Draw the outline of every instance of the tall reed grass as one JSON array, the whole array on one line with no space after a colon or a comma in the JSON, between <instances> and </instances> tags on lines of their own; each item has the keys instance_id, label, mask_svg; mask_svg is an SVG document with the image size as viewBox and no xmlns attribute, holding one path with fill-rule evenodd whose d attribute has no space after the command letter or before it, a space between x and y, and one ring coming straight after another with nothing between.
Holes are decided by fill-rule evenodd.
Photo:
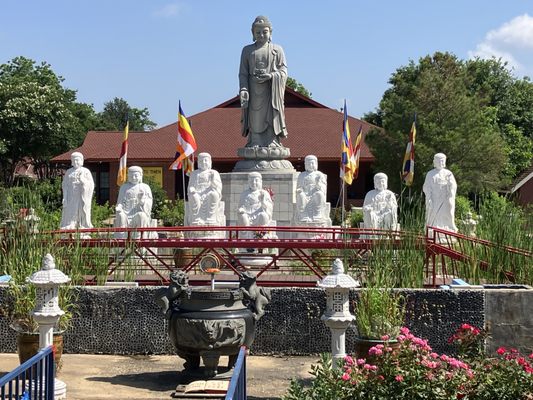
<instances>
[{"instance_id":1,"label":"tall reed grass","mask_svg":"<svg viewBox=\"0 0 533 400\"><path fill-rule=\"evenodd\" d=\"M461 276L477 284L482 283L491 283L498 284L515 283L533 285L533 208L522 209L506 198L493 194L489 194L479 200L478 209L478 222L476 232L478 238L490 241L493 245L489 246L478 244L474 242L464 241L459 243L455 246L469 256L471 260L459 264L457 269ZM508 246L517 250L509 250Z\"/></svg>"}]
</instances>

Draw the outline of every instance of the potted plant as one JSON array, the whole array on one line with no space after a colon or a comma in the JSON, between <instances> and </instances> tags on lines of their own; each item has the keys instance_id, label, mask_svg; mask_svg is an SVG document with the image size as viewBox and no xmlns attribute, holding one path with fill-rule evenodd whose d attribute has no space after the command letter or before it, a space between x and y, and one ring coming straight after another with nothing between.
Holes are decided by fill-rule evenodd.
<instances>
[{"instance_id":1,"label":"potted plant","mask_svg":"<svg viewBox=\"0 0 533 400\"><path fill-rule=\"evenodd\" d=\"M22 279L12 279L9 285L6 289L4 302L0 308L0 314L4 316L9 322L11 328L17 333L17 348L20 362L22 363L37 353L39 349L39 338L38 325L31 314L35 307L36 293L34 285L26 283L22 284ZM63 349L63 333L70 326L76 307L77 294L71 285L59 287L59 303L60 307L64 313L60 318L54 330L54 338L56 369L60 369L60 360Z\"/></svg>"},{"instance_id":2,"label":"potted plant","mask_svg":"<svg viewBox=\"0 0 533 400\"><path fill-rule=\"evenodd\" d=\"M374 346L387 342L394 347L396 337L397 337L404 322L405 314L405 308L403 296L401 294L390 289L372 287L368 287L359 291L358 300L354 308L358 336L356 340L356 352L359 358L367 358L369 349Z\"/></svg>"}]
</instances>

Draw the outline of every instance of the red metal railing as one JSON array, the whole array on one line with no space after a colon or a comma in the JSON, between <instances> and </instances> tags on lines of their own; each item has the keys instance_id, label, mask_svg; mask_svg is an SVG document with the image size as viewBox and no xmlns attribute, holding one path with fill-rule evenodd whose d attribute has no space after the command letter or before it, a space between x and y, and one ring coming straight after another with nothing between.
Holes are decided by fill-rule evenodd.
<instances>
[{"instance_id":1,"label":"red metal railing","mask_svg":"<svg viewBox=\"0 0 533 400\"><path fill-rule=\"evenodd\" d=\"M158 227L154 228L130 229L109 228L78 230L60 230L40 233L43 240L52 240L56 246L76 246L84 249L97 248L103 252L107 266L105 273L113 280L123 280L127 274L140 284L167 284L169 273L179 268L189 273L191 284L208 284L210 276L201 272L197 265L204 256L211 254L220 262L221 272L216 279L220 281L236 281L242 271L253 268L261 284L267 286L315 286L316 282L327 274L334 258L343 257L345 264L345 269L350 272L355 260L369 254L372 249L385 243L388 248L399 250L414 247L425 253L425 276L427 285L434 286L444 283L457 273L457 263L472 263L472 247L476 248L476 261L481 268L488 268L488 259L483 258L483 252L496 247L521 257L531 257L531 252L506 246L499 246L491 242L435 228L428 228L425 236L413 232L347 228L263 227L259 230L253 227ZM97 284L97 273L87 275L86 284ZM125 238L114 238L117 233L122 233Z\"/></svg>"},{"instance_id":2,"label":"red metal railing","mask_svg":"<svg viewBox=\"0 0 533 400\"><path fill-rule=\"evenodd\" d=\"M497 250L507 261L506 270L501 271L509 281L513 282L515 278L512 269L512 256L516 259L521 259L521 263L528 264L533 270L533 252L528 250L495 243L482 239L440 229L429 226L426 230L426 270L431 270L432 280L432 286L437 286L437 275L441 274L443 282L453 276L457 276L458 272L458 263L467 264L485 271L494 263L490 254Z\"/></svg>"}]
</instances>

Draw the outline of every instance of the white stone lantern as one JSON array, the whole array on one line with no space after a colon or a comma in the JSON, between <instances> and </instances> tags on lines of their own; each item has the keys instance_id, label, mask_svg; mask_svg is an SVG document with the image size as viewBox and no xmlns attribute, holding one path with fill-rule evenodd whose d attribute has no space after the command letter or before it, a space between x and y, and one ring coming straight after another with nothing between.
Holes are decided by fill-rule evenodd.
<instances>
[{"instance_id":1,"label":"white stone lantern","mask_svg":"<svg viewBox=\"0 0 533 400\"><path fill-rule=\"evenodd\" d=\"M324 288L326 292L327 303L325 312L321 318L331 331L331 343L333 366L336 367L339 361L343 359L346 355L345 350L345 332L350 323L355 320L355 316L352 315L349 310L349 292L351 288L360 287L359 283L348 275L344 274L344 269L342 261L339 258L334 261L331 274L326 276L322 281L318 282L318 286Z\"/></svg>"},{"instance_id":2,"label":"white stone lantern","mask_svg":"<svg viewBox=\"0 0 533 400\"><path fill-rule=\"evenodd\" d=\"M41 270L36 272L26 279L27 282L35 285L36 291L35 309L30 313L39 325L39 348L41 350L53 344L53 335L54 327L57 323L59 319L64 313L59 306L59 285L70 282L70 278L59 270L55 269L55 264L54 259L50 254L46 254L43 258ZM66 398L66 384L55 378L55 389L54 398L59 399Z\"/></svg>"}]
</instances>

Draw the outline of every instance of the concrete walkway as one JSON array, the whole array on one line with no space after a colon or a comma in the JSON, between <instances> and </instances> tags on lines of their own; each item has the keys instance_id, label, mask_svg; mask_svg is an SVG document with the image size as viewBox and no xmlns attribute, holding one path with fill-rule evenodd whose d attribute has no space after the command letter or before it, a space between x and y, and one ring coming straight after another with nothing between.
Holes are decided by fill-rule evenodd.
<instances>
[{"instance_id":1,"label":"concrete walkway","mask_svg":"<svg viewBox=\"0 0 533 400\"><path fill-rule=\"evenodd\" d=\"M125 356L64 354L62 360L63 367L57 377L67 384L67 400L96 399L172 399L171 395L179 382L180 378L179 372L183 367L183 360L176 356ZM312 377L309 373L311 365L317 363L319 357L282 357L248 356L247 361L247 380L248 396L249 400L278 399L285 394L291 379L308 379ZM19 365L17 354L0 354L0 376ZM225 365L226 361L222 358L221 365Z\"/></svg>"}]
</instances>

